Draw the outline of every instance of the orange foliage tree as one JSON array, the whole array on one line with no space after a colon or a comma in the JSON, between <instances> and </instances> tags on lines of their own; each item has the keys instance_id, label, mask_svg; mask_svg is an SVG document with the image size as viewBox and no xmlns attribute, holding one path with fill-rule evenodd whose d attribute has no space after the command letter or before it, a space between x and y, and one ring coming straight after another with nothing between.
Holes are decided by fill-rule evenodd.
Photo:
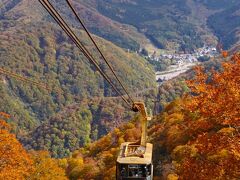
<instances>
[{"instance_id":1,"label":"orange foliage tree","mask_svg":"<svg viewBox=\"0 0 240 180\"><path fill-rule=\"evenodd\" d=\"M196 140L190 142L186 145L177 147L173 152L174 159L178 159L180 162L180 166L177 166L179 171L178 173L181 179L197 179L201 180L210 179L238 179L240 176L240 166L239 168L240 160L240 148L239 139L240 137L234 129L230 131L226 129L222 129L221 131L212 135L208 133L201 134Z\"/></svg>"},{"instance_id":2,"label":"orange foliage tree","mask_svg":"<svg viewBox=\"0 0 240 180\"><path fill-rule=\"evenodd\" d=\"M30 157L22 146L18 141L15 136L8 131L10 131L10 127L2 120L0 120L0 179L24 179L29 176L34 169L33 166L33 162Z\"/></svg>"},{"instance_id":3,"label":"orange foliage tree","mask_svg":"<svg viewBox=\"0 0 240 180\"><path fill-rule=\"evenodd\" d=\"M236 179L240 177L240 146L239 141L240 137L239 133L240 119L240 78L239 74L240 70L240 55L234 55L230 61L222 64L223 70L219 72L213 71L210 76L204 73L201 67L196 67L196 79L189 81L188 83L193 95L191 97L187 97L188 102L184 104L184 122L185 127L183 132L187 132L188 136L192 135L187 144L178 146L173 150L172 155L175 164L177 168L180 179Z\"/></svg>"},{"instance_id":4,"label":"orange foliage tree","mask_svg":"<svg viewBox=\"0 0 240 180\"><path fill-rule=\"evenodd\" d=\"M208 122L215 125L224 126L232 126L239 127L240 125L240 74L239 76L240 68L240 55L234 55L230 62L226 62L222 64L224 70L221 72L213 72L210 81L206 73L205 75L201 67L196 68L197 75L195 80L189 81L189 85L193 93L197 95L192 97L191 105L187 107L193 112L197 112L204 118L208 119Z\"/></svg>"},{"instance_id":5,"label":"orange foliage tree","mask_svg":"<svg viewBox=\"0 0 240 180\"><path fill-rule=\"evenodd\" d=\"M31 154L27 153L26 151L16 138L15 135L10 133L10 128L8 124L4 121L0 119L0 179L4 179L8 180L17 179L21 180L26 179L57 179L64 180L68 178L65 175L65 170L60 167L57 160L50 158L49 152L40 151L38 152L32 151ZM0 111L0 115L6 119L11 117L7 114Z\"/></svg>"},{"instance_id":6,"label":"orange foliage tree","mask_svg":"<svg viewBox=\"0 0 240 180\"><path fill-rule=\"evenodd\" d=\"M228 52L226 51L222 51L222 55L225 59L228 55Z\"/></svg>"}]
</instances>

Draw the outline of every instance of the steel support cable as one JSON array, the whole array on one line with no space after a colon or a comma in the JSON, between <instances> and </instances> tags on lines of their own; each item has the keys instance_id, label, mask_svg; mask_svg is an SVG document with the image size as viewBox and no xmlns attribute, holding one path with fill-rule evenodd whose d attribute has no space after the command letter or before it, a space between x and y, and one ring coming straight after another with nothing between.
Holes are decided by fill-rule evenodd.
<instances>
[{"instance_id":1,"label":"steel support cable","mask_svg":"<svg viewBox=\"0 0 240 180\"><path fill-rule=\"evenodd\" d=\"M127 95L129 99L130 99L133 104L134 102L134 101L131 97L127 90L118 77L115 72L113 68L109 63L105 56L102 52L97 44L90 33L85 25L70 2L69 0L65 0L69 6L72 11L75 15L77 19L80 23L89 37L96 48L105 62L108 66L115 77Z\"/></svg>"},{"instance_id":2,"label":"steel support cable","mask_svg":"<svg viewBox=\"0 0 240 180\"><path fill-rule=\"evenodd\" d=\"M38 82L37 82L33 80L31 80L25 77L19 75L10 71L6 70L2 68L0 68L0 74L5 74L3 75L9 76L22 81L25 82L27 82L40 87L50 91L53 90L46 85Z\"/></svg>"},{"instance_id":3,"label":"steel support cable","mask_svg":"<svg viewBox=\"0 0 240 180\"><path fill-rule=\"evenodd\" d=\"M57 22L69 36L77 46L83 53L88 59L91 63L92 62L102 75L114 89L121 97L129 106L130 108L131 106L131 105L120 92L114 85L108 76L104 74L104 73L99 66L95 60L91 55L89 52L80 41L75 34L71 29L61 17L60 15L50 3L45 1L46 0L39 0L40 2L44 7Z\"/></svg>"},{"instance_id":4,"label":"steel support cable","mask_svg":"<svg viewBox=\"0 0 240 180\"><path fill-rule=\"evenodd\" d=\"M80 41L79 39L67 24L62 18L61 16L51 4L51 3L45 0L39 0L39 1L48 12L60 26L64 31L70 38L81 51L84 55L97 69L104 78L121 97L129 106L131 108L132 106L122 94L114 85L110 79L101 69L96 61L85 47Z\"/></svg>"}]
</instances>

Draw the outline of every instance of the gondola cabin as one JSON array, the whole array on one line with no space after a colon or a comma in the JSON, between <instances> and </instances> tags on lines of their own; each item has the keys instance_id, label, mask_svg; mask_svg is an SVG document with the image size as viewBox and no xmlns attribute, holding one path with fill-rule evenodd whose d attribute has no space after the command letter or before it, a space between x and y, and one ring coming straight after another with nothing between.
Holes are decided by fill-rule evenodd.
<instances>
[{"instance_id":1,"label":"gondola cabin","mask_svg":"<svg viewBox=\"0 0 240 180\"><path fill-rule=\"evenodd\" d=\"M152 154L152 148L153 148L152 144L148 143L147 142L146 147L142 147L141 145L134 145L134 143L125 142L127 143L121 143L120 152L117 161L117 166L116 175L118 180L136 179L141 180L152 180L153 175Z\"/></svg>"},{"instance_id":2,"label":"gondola cabin","mask_svg":"<svg viewBox=\"0 0 240 180\"><path fill-rule=\"evenodd\" d=\"M116 164L116 179L119 180L152 180L153 178L153 172L152 155L153 145L149 143L146 143L147 125L147 121L151 119L147 116L147 115L145 107L143 103L139 102L140 103L135 103L135 107L140 113L142 129L141 142L139 141L141 143L126 142L121 144L119 153Z\"/></svg>"}]
</instances>

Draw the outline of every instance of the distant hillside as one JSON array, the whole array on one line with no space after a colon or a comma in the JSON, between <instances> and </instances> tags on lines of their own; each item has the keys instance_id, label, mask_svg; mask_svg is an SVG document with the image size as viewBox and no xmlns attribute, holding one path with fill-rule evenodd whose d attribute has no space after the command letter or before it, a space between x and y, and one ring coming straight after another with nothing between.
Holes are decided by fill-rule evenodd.
<instances>
[{"instance_id":1,"label":"distant hillside","mask_svg":"<svg viewBox=\"0 0 240 180\"><path fill-rule=\"evenodd\" d=\"M203 0L172 0L168 1L162 0L158 0L154 1L150 0L133 0L129 1L113 0L104 0L102 1L90 1L95 4L96 4L94 8L103 15L118 22L131 25L137 28L138 31L143 34L157 47L163 49L167 49L181 51L190 51L205 44L216 45L217 41L220 41L226 49L228 49L237 43L239 36L239 8L240 2L237 0L227 1L229 0L218 0L220 1L211 0L207 1Z\"/></svg>"},{"instance_id":2,"label":"distant hillside","mask_svg":"<svg viewBox=\"0 0 240 180\"><path fill-rule=\"evenodd\" d=\"M234 44L236 32L228 31L230 27L238 28L238 24L230 18L231 14L236 18L233 7L237 10L238 0L229 1L221 0L217 3L213 0L208 1L200 0L179 0L163 1L165 0L151 1L144 0L138 1L134 0L128 1L116 1L76 0L73 4L80 16L81 16L91 32L112 42L121 47L133 50L137 50L141 47L146 47L151 51L150 43L161 49L180 50L190 51L201 46L205 43L212 44L216 44L215 34L227 48ZM38 2L31 2L28 0L20 0L16 1L10 0L2 8L1 17L3 13L5 17L18 19L24 21L44 19L48 21L52 21L39 6ZM76 22L67 5L65 1L61 1L51 0L66 18L77 28L81 28ZM29 9L26 8L30 3L33 8ZM39 10L42 16L34 12ZM223 29L220 33L218 29Z\"/></svg>"},{"instance_id":3,"label":"distant hillside","mask_svg":"<svg viewBox=\"0 0 240 180\"><path fill-rule=\"evenodd\" d=\"M111 19L106 17L98 12L95 8L97 2L91 1L77 0L73 4L79 14L83 19L88 28L92 31L91 32L97 35L115 43L116 45L133 50L138 50L141 44L147 44L149 43L145 36L137 31L133 26L128 25L119 23ZM4 18L17 19L25 22L30 20L35 21L41 20L43 19L48 21L52 21L49 15L45 13L45 12L38 1L24 0L8 0L1 8L2 10L0 14L0 17L4 15L6 17ZM51 0L51 1L69 21L70 23L74 24L75 27L80 28L79 23L76 22L74 17L70 10L67 6L66 2L62 0L60 1Z\"/></svg>"},{"instance_id":4,"label":"distant hillside","mask_svg":"<svg viewBox=\"0 0 240 180\"><path fill-rule=\"evenodd\" d=\"M208 8L214 10L224 9L232 7L240 3L239 2L238 0L217 0L219 1L213 0L193 0L195 1L203 4Z\"/></svg>"},{"instance_id":5,"label":"distant hillside","mask_svg":"<svg viewBox=\"0 0 240 180\"><path fill-rule=\"evenodd\" d=\"M215 33L226 50L230 48L238 43L239 43L240 38L239 40L240 30L239 31L240 23L240 14L239 10L240 6L240 2L238 1L239 2L233 4L232 6L228 5L227 8L211 16L208 20L208 25Z\"/></svg>"},{"instance_id":6,"label":"distant hillside","mask_svg":"<svg viewBox=\"0 0 240 180\"><path fill-rule=\"evenodd\" d=\"M124 1L98 1L98 11L106 16L111 18L117 21L135 26L139 31L147 36L156 47L163 49L171 49L190 50L194 48L202 46L203 42L197 29L197 28L188 18L191 14L191 9L187 5L185 0L179 0L167 1L163 0L153 1L142 0Z\"/></svg>"},{"instance_id":7,"label":"distant hillside","mask_svg":"<svg viewBox=\"0 0 240 180\"><path fill-rule=\"evenodd\" d=\"M169 1L161 0L154 1L144 0L133 0L129 1L111 0L104 0L100 1L92 0L77 0L72 3L79 14L83 19L85 23L91 31L93 33L108 40L121 47L133 50L139 50L140 46L152 51L152 44L161 49L178 50L190 51L201 46L205 43L210 44L218 44L215 36L228 48L234 44L238 35L238 14L237 12L239 4L238 0L229 1L225 0L219 0L216 4L216 0L173 0ZM5 18L16 19L26 22L30 20L39 20L44 19L48 21L52 21L49 15L45 14L37 1L33 2L29 0L8 0L1 8L0 19L4 14ZM76 22L64 0L59 1L51 0L66 18L77 28L81 28ZM31 5L31 9L25 8ZM35 13L36 11L41 13Z\"/></svg>"}]
</instances>

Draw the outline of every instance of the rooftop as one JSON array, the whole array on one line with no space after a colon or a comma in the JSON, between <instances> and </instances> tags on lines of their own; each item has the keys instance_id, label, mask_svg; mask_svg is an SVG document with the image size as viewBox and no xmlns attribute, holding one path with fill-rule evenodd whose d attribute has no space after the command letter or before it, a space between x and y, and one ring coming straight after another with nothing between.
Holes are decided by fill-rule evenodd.
<instances>
[{"instance_id":1,"label":"rooftop","mask_svg":"<svg viewBox=\"0 0 240 180\"><path fill-rule=\"evenodd\" d=\"M145 147L138 145L133 144L135 143L128 142L126 142L121 144L120 151L118 158L117 157L117 162L121 164L151 164L152 162L152 153L153 145L149 143L146 144L146 147Z\"/></svg>"}]
</instances>

